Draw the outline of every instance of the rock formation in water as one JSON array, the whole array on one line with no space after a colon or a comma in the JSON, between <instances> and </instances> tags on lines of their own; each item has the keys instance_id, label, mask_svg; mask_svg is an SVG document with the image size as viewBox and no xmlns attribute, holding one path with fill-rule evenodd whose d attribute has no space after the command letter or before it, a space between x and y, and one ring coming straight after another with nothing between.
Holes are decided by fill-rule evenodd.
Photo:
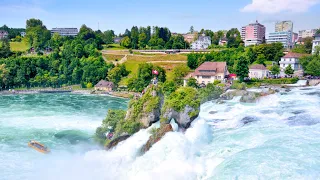
<instances>
[{"instance_id":1,"label":"rock formation in water","mask_svg":"<svg viewBox=\"0 0 320 180\"><path fill-rule=\"evenodd\" d=\"M224 100L230 100L234 98L235 97L240 96L240 102L247 103L254 103L261 97L266 96L272 94L274 94L276 91L272 89L268 89L267 91L260 92L256 92L244 90L232 90L228 91L220 96L221 99Z\"/></svg>"},{"instance_id":2,"label":"rock formation in water","mask_svg":"<svg viewBox=\"0 0 320 180\"><path fill-rule=\"evenodd\" d=\"M173 130L172 125L170 124L164 124L158 129L156 129L150 137L146 144L142 147L141 152L144 153L148 151L152 146L163 138L166 133L174 131Z\"/></svg>"},{"instance_id":3,"label":"rock formation in water","mask_svg":"<svg viewBox=\"0 0 320 180\"><path fill-rule=\"evenodd\" d=\"M119 144L120 142L124 141L130 137L130 135L123 135L121 136L120 136L116 138L111 141L105 146L107 150L109 150L113 148Z\"/></svg>"}]
</instances>

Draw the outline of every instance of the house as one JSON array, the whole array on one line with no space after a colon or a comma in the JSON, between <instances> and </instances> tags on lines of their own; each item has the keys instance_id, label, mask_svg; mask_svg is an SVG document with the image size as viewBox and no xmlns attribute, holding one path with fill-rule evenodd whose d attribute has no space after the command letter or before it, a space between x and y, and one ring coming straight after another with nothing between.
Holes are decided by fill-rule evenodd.
<instances>
[{"instance_id":1,"label":"house","mask_svg":"<svg viewBox=\"0 0 320 180\"><path fill-rule=\"evenodd\" d=\"M216 80L224 80L229 73L227 69L227 65L226 62L206 62L202 64L194 71L196 72L191 73L187 76L185 77L184 82L184 86L186 86L188 78L194 78L196 79L198 84L202 84L206 85L210 83L212 83Z\"/></svg>"},{"instance_id":2,"label":"house","mask_svg":"<svg viewBox=\"0 0 320 180\"><path fill-rule=\"evenodd\" d=\"M187 43L192 43L194 40L197 34L197 32L193 32L195 33L183 34L182 36L184 37L184 41L189 42Z\"/></svg>"},{"instance_id":3,"label":"house","mask_svg":"<svg viewBox=\"0 0 320 180\"><path fill-rule=\"evenodd\" d=\"M109 92L113 91L114 87L114 83L113 82L109 82L104 80L100 80L94 87L96 91L104 91Z\"/></svg>"},{"instance_id":4,"label":"house","mask_svg":"<svg viewBox=\"0 0 320 180\"><path fill-rule=\"evenodd\" d=\"M291 66L291 67L295 72L296 75L300 75L303 74L303 69L300 63L299 62L299 58L303 56L305 56L305 54L303 54L288 52L283 58L282 56L280 63L279 61L280 67L280 74L281 76L285 76L285 70L290 64Z\"/></svg>"},{"instance_id":5,"label":"house","mask_svg":"<svg viewBox=\"0 0 320 180\"><path fill-rule=\"evenodd\" d=\"M219 45L222 46L226 46L228 42L228 39L224 37L219 40Z\"/></svg>"},{"instance_id":6,"label":"house","mask_svg":"<svg viewBox=\"0 0 320 180\"><path fill-rule=\"evenodd\" d=\"M316 52L316 46L320 47L320 34L316 34L314 37L315 39L313 41L312 54L315 54Z\"/></svg>"},{"instance_id":7,"label":"house","mask_svg":"<svg viewBox=\"0 0 320 180\"><path fill-rule=\"evenodd\" d=\"M3 39L8 37L8 32L3 30L0 30L0 39Z\"/></svg>"},{"instance_id":8,"label":"house","mask_svg":"<svg viewBox=\"0 0 320 180\"><path fill-rule=\"evenodd\" d=\"M204 34L201 36L199 36L198 40L192 43L191 48L191 49L198 50L203 49L207 49L211 44L211 37L209 36L205 36Z\"/></svg>"},{"instance_id":9,"label":"house","mask_svg":"<svg viewBox=\"0 0 320 180\"><path fill-rule=\"evenodd\" d=\"M26 33L27 32L22 32L20 33L21 37L25 37Z\"/></svg>"},{"instance_id":10,"label":"house","mask_svg":"<svg viewBox=\"0 0 320 180\"><path fill-rule=\"evenodd\" d=\"M249 78L254 78L259 79L268 78L270 74L269 70L263 65L261 64L256 64L249 67Z\"/></svg>"},{"instance_id":11,"label":"house","mask_svg":"<svg viewBox=\"0 0 320 180\"><path fill-rule=\"evenodd\" d=\"M120 43L123 38L124 37L117 37L113 39L115 44L120 44Z\"/></svg>"},{"instance_id":12,"label":"house","mask_svg":"<svg viewBox=\"0 0 320 180\"><path fill-rule=\"evenodd\" d=\"M78 34L78 29L76 28L53 28L51 31L52 36L54 33L58 33L61 36L67 36L76 37Z\"/></svg>"}]
</instances>

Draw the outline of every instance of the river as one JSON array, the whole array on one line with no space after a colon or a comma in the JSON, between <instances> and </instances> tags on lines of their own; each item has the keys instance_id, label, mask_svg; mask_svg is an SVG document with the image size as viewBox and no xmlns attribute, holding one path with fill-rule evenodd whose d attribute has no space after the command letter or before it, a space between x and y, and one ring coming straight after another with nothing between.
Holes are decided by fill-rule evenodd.
<instances>
[{"instance_id":1,"label":"river","mask_svg":"<svg viewBox=\"0 0 320 180\"><path fill-rule=\"evenodd\" d=\"M177 132L170 132L159 142L143 155L139 153L142 145L148 140L150 129L140 131L113 150L108 152L101 149L90 140L96 127L100 124L106 113L108 108L126 108L126 101L103 96L65 95L39 95L0 96L0 107L0 179L121 179L220 179L318 179L320 174L320 87L311 88L295 88L288 92L284 92L264 97L256 104L241 104L238 97L219 105L212 101L201 105L200 116L185 133ZM27 142L31 139L39 140L53 149L51 154L43 155L27 147ZM64 134L76 134L68 136Z\"/></svg>"}]
</instances>

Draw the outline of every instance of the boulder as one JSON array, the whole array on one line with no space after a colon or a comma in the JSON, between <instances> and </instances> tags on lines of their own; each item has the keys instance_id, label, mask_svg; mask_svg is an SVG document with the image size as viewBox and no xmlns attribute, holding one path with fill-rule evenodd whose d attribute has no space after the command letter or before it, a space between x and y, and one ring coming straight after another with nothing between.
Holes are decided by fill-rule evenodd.
<instances>
[{"instance_id":1,"label":"boulder","mask_svg":"<svg viewBox=\"0 0 320 180\"><path fill-rule=\"evenodd\" d=\"M167 132L172 132L173 130L172 125L170 124L165 124L160 127L160 128L155 131L155 133L150 136L149 139L146 144L142 147L141 152L144 153L148 151L153 145L162 139Z\"/></svg>"},{"instance_id":2,"label":"boulder","mask_svg":"<svg viewBox=\"0 0 320 180\"><path fill-rule=\"evenodd\" d=\"M122 135L110 141L106 147L107 150L109 150L117 146L120 142L124 141L130 137L130 135L126 134L127 135Z\"/></svg>"},{"instance_id":3,"label":"boulder","mask_svg":"<svg viewBox=\"0 0 320 180\"><path fill-rule=\"evenodd\" d=\"M191 122L195 120L199 115L200 109L200 107L196 109L187 105L182 112L178 112L176 111L172 108L166 109L162 116L166 121L166 123L169 123L171 119L174 119L177 124L178 124L179 128L181 128L186 129L190 127Z\"/></svg>"}]
</instances>

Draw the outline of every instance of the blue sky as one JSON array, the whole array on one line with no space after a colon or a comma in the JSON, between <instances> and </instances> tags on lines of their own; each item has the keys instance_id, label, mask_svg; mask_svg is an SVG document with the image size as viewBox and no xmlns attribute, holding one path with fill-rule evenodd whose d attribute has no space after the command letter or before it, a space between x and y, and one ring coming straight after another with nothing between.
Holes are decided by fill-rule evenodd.
<instances>
[{"instance_id":1,"label":"blue sky","mask_svg":"<svg viewBox=\"0 0 320 180\"><path fill-rule=\"evenodd\" d=\"M50 29L54 27L80 27L83 23L95 30L98 29L98 22L101 31L112 29L119 33L123 33L126 28L130 29L133 25L142 26L164 26L169 28L173 32L183 33L188 31L192 24L196 30L204 29L219 30L229 29L234 27L238 28L256 20L256 19L267 27L267 32L274 32L274 22L282 20L292 20L294 24L294 32L303 29L320 28L320 23L319 19L320 13L320 0L196 0L160 0L156 1L148 0L76 0L0 0L0 25L5 24L11 27L24 27L26 19L33 18L37 18L42 20L46 26Z\"/></svg>"}]
</instances>

